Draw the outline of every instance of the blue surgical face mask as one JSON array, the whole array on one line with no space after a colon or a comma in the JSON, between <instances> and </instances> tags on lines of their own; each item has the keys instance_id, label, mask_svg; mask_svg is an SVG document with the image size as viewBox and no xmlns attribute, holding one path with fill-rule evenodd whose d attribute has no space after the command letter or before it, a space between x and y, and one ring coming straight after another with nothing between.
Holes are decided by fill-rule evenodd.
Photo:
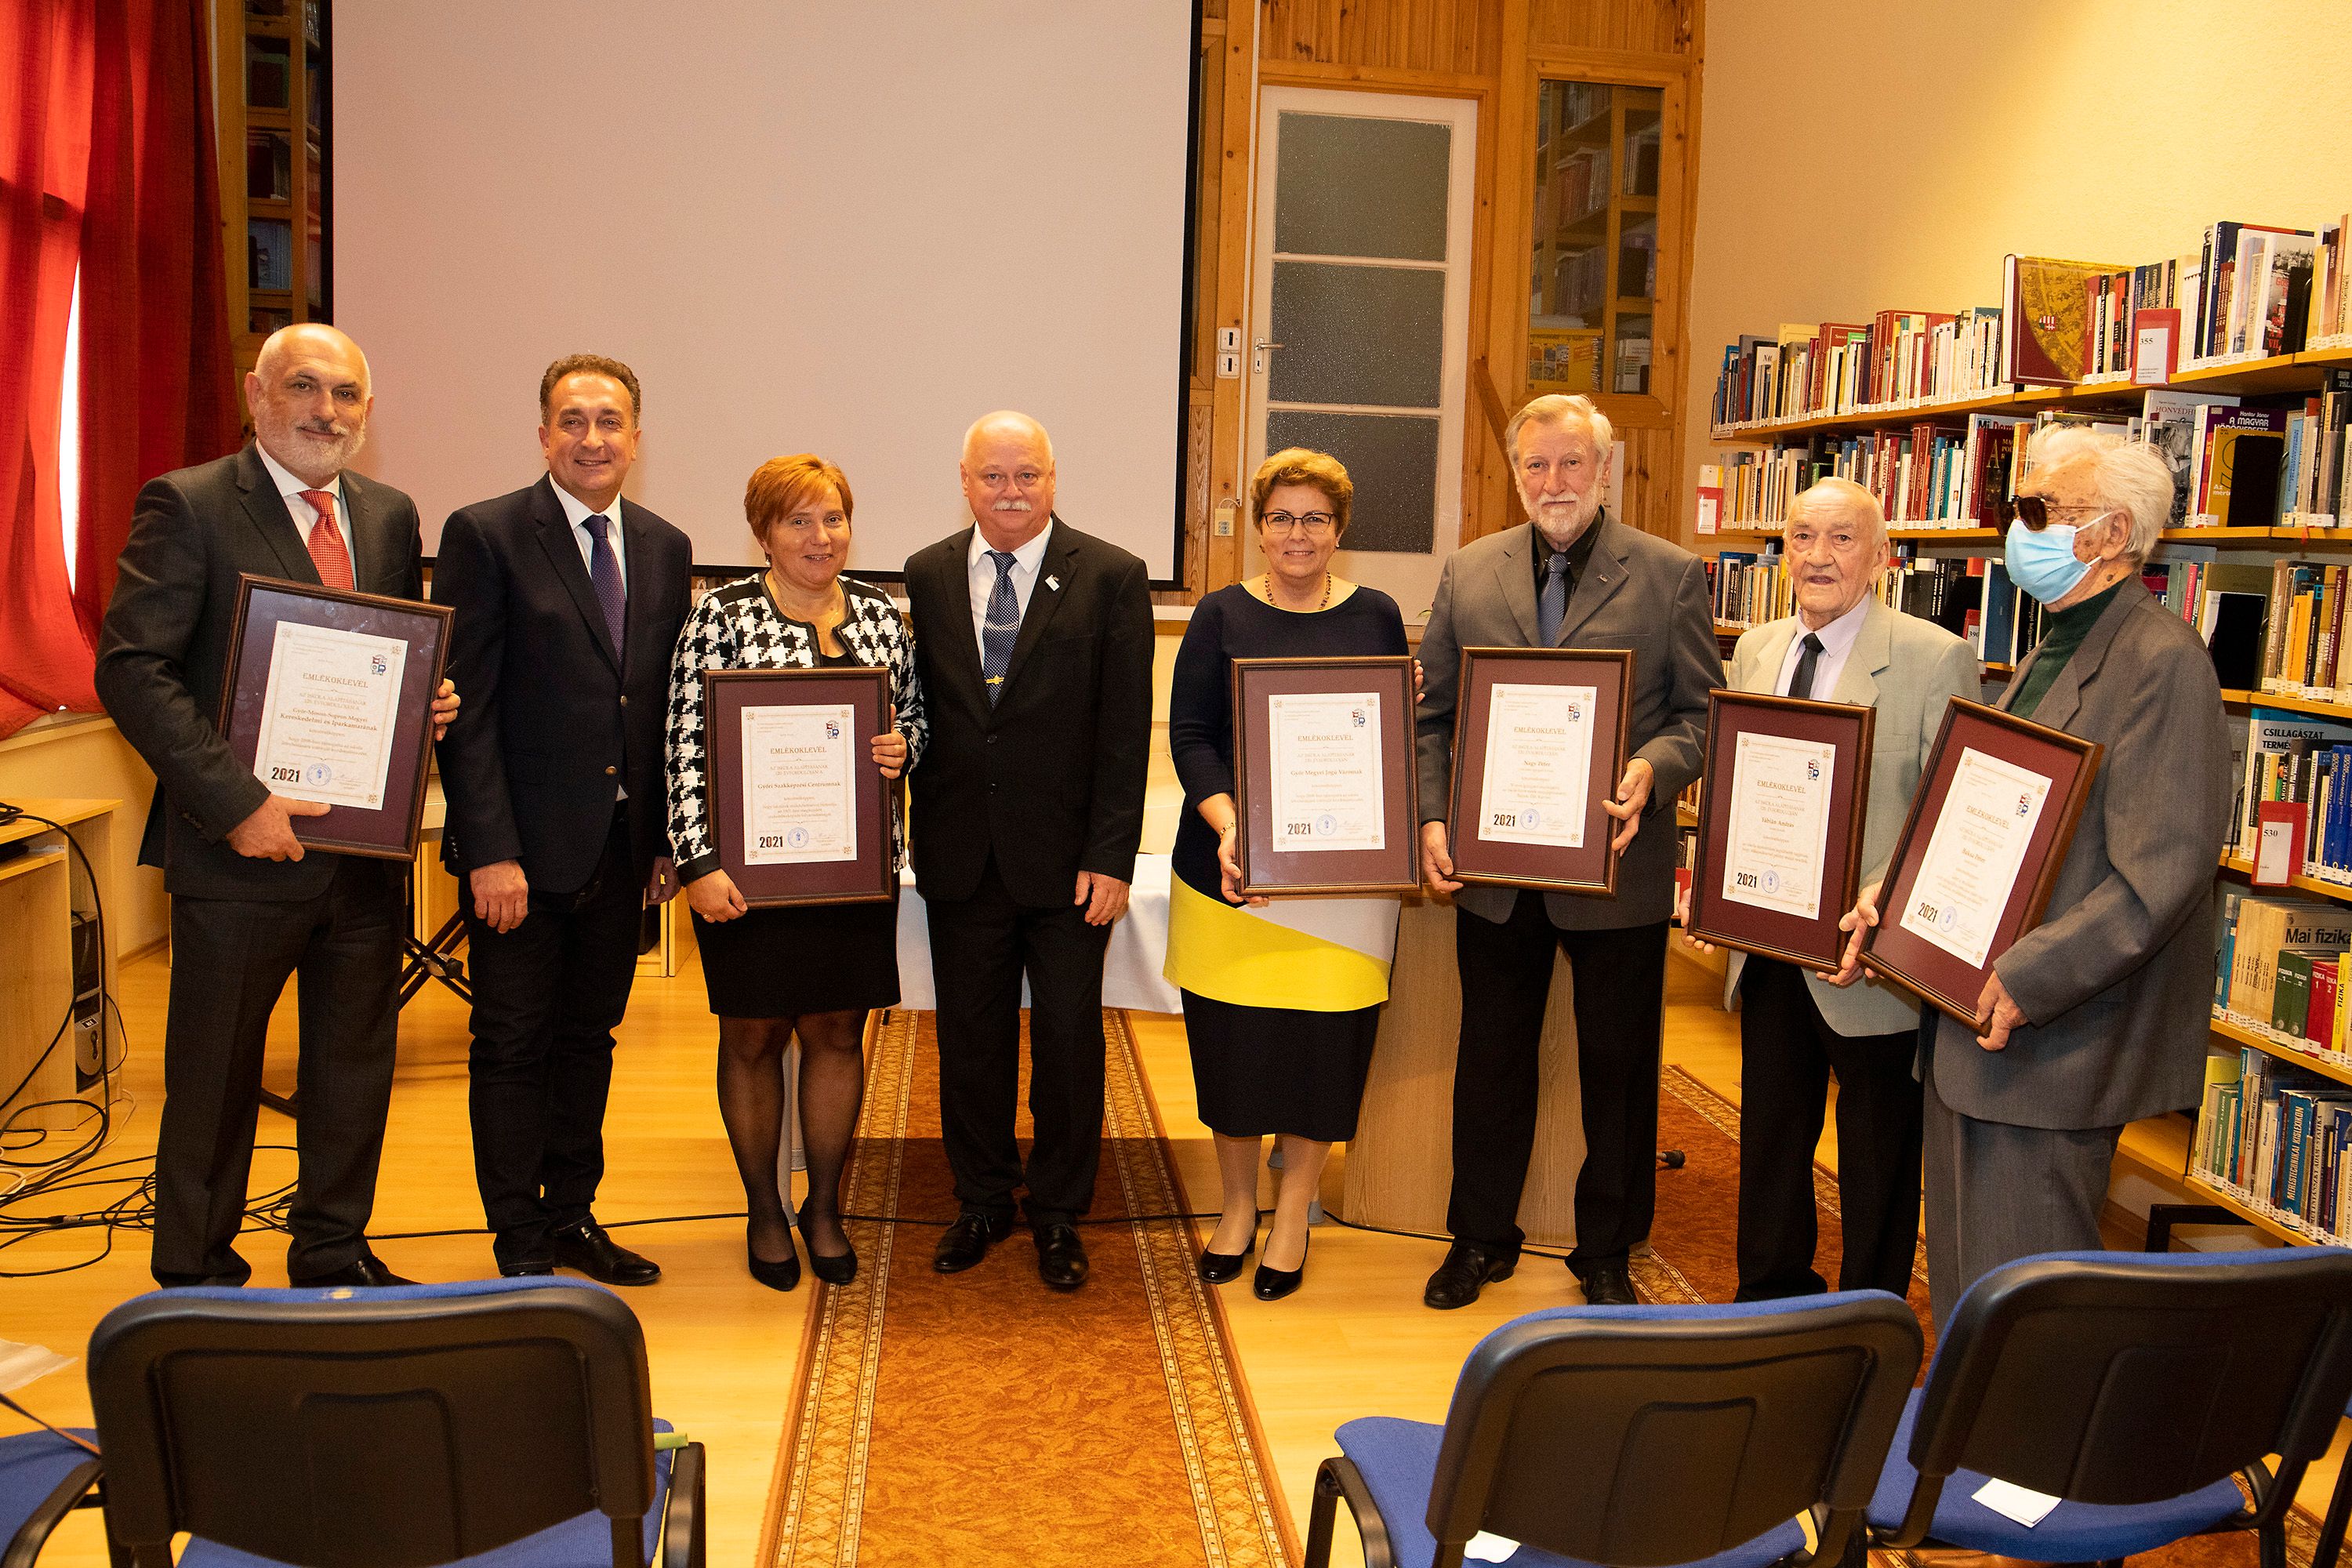
<instances>
[{"instance_id":1,"label":"blue surgical face mask","mask_svg":"<svg viewBox=\"0 0 2352 1568\"><path fill-rule=\"evenodd\" d=\"M2030 530L2021 519L2011 523L2005 541L2005 567L2011 578L2022 591L2045 606L2063 598L2084 580L2093 564L2075 556L2074 546L2078 529L2073 525L2051 524L2039 531Z\"/></svg>"}]
</instances>

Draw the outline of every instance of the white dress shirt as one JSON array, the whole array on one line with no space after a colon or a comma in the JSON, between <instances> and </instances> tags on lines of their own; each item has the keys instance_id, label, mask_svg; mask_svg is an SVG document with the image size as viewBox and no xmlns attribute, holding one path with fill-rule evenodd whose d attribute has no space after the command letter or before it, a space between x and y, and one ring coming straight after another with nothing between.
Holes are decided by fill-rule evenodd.
<instances>
[{"instance_id":1,"label":"white dress shirt","mask_svg":"<svg viewBox=\"0 0 2352 1568\"><path fill-rule=\"evenodd\" d=\"M998 573L985 537L975 525L968 555L968 583L975 642L985 664L984 626L988 602L994 589ZM1014 560L1010 574L1020 616L1024 620L1039 576L1041 563L1055 525L1050 519L1045 528L1013 552Z\"/></svg>"},{"instance_id":2,"label":"white dress shirt","mask_svg":"<svg viewBox=\"0 0 2352 1568\"><path fill-rule=\"evenodd\" d=\"M620 500L617 496L602 513L595 512L562 486L550 481L569 522L584 564L589 567L593 583L593 537L586 523L588 517L601 515L606 519L606 535L615 561L625 595L627 584L627 569L619 517Z\"/></svg>"},{"instance_id":3,"label":"white dress shirt","mask_svg":"<svg viewBox=\"0 0 2352 1568\"><path fill-rule=\"evenodd\" d=\"M257 440L256 447L306 545L319 515L302 492L320 488L333 497L334 523L352 564L356 583L356 545L347 507L342 496L340 472L323 487L311 486L281 466Z\"/></svg>"},{"instance_id":4,"label":"white dress shirt","mask_svg":"<svg viewBox=\"0 0 2352 1568\"><path fill-rule=\"evenodd\" d=\"M1853 606L1822 628L1809 629L1800 616L1774 689L1775 695L1788 695L1809 633L1820 639L1823 649L1817 661L1810 696L1814 700L1830 700L1845 661L1860 630L1873 595L1865 594Z\"/></svg>"}]
</instances>

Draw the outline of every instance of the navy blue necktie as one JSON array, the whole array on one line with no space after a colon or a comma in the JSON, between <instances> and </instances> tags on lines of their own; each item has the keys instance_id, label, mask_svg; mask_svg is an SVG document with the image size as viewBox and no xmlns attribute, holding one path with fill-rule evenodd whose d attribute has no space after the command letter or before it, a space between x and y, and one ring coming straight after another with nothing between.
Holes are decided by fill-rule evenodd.
<instances>
[{"instance_id":1,"label":"navy blue necktie","mask_svg":"<svg viewBox=\"0 0 2352 1568\"><path fill-rule=\"evenodd\" d=\"M616 656L623 651L625 598L618 562L609 538L610 519L602 513L593 513L582 521L591 534L590 575Z\"/></svg>"},{"instance_id":2,"label":"navy blue necktie","mask_svg":"<svg viewBox=\"0 0 2352 1568\"><path fill-rule=\"evenodd\" d=\"M1552 551L1546 563L1546 574L1539 593L1538 608L1540 646L1556 646L1565 615L1568 596L1568 557L1565 552Z\"/></svg>"},{"instance_id":3,"label":"navy blue necktie","mask_svg":"<svg viewBox=\"0 0 2352 1568\"><path fill-rule=\"evenodd\" d=\"M982 637L982 665L990 703L993 705L999 699L1020 627L1020 611L1011 575L1016 559L1012 552L992 550L986 552L998 573L984 612Z\"/></svg>"}]
</instances>

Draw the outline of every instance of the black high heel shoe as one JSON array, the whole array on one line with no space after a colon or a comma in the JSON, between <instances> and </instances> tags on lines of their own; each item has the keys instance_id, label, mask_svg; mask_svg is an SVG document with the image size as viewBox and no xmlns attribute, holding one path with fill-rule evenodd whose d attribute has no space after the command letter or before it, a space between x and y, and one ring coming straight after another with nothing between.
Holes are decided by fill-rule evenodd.
<instances>
[{"instance_id":1,"label":"black high heel shoe","mask_svg":"<svg viewBox=\"0 0 2352 1568\"><path fill-rule=\"evenodd\" d=\"M1260 1265L1254 1278L1253 1293L1258 1300L1269 1301L1277 1300L1294 1293L1302 1284L1306 1257L1304 1248L1298 1268L1288 1270L1277 1270ZM1311 1235L1307 1242L1311 1247Z\"/></svg>"},{"instance_id":2,"label":"black high heel shoe","mask_svg":"<svg viewBox=\"0 0 2352 1568\"><path fill-rule=\"evenodd\" d=\"M829 1256L819 1252L807 1229L807 1215L804 1208L795 1224L808 1249L810 1269L820 1281L835 1286L845 1285L853 1280L857 1270L858 1259L854 1245L846 1253Z\"/></svg>"},{"instance_id":3,"label":"black high heel shoe","mask_svg":"<svg viewBox=\"0 0 2352 1568\"><path fill-rule=\"evenodd\" d=\"M1237 1279L1245 1261L1255 1248L1255 1237L1254 1231L1250 1241L1240 1253L1233 1254L1219 1253L1204 1247L1199 1255L1198 1274L1203 1281L1213 1284L1223 1284Z\"/></svg>"},{"instance_id":4,"label":"black high heel shoe","mask_svg":"<svg viewBox=\"0 0 2352 1568\"><path fill-rule=\"evenodd\" d=\"M802 1270L797 1252L793 1249L790 1228L786 1232L788 1254L785 1259L771 1261L759 1258L747 1238L747 1261L750 1273L756 1281L771 1289L788 1292L795 1289L800 1280Z\"/></svg>"}]
</instances>

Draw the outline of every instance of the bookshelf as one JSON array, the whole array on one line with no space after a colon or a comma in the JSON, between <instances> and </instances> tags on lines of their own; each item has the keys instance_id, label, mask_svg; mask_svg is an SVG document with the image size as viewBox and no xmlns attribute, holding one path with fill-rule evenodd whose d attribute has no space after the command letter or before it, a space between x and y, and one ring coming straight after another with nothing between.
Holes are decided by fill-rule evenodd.
<instances>
[{"instance_id":1,"label":"bookshelf","mask_svg":"<svg viewBox=\"0 0 2352 1568\"><path fill-rule=\"evenodd\" d=\"M332 321L332 196L331 0L227 0L213 8L215 100L229 320L237 366L249 371L268 333L297 321Z\"/></svg>"},{"instance_id":2,"label":"bookshelf","mask_svg":"<svg viewBox=\"0 0 2352 1568\"><path fill-rule=\"evenodd\" d=\"M1529 258L1528 377L1530 394L1569 393L1656 398L1653 369L1673 258L1662 256L1661 196L1668 183L1665 88L1621 82L1544 79L1539 85L1534 153L1535 197Z\"/></svg>"}]
</instances>

